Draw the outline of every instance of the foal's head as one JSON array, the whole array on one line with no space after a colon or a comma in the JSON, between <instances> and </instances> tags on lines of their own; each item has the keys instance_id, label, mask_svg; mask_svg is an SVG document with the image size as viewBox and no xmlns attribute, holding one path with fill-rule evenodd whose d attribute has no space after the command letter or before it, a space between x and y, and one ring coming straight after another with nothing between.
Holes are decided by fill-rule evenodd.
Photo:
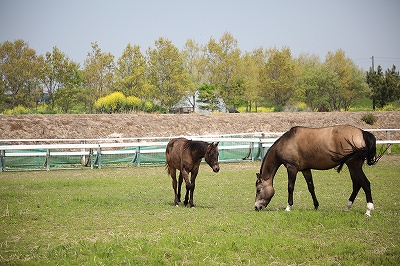
<instances>
[{"instance_id":1,"label":"foal's head","mask_svg":"<svg viewBox=\"0 0 400 266\"><path fill-rule=\"evenodd\" d=\"M219 142L215 143L208 144L205 155L205 160L208 164L213 170L214 172L218 172L220 169L218 159L219 154L218 150L218 146Z\"/></svg>"},{"instance_id":2,"label":"foal's head","mask_svg":"<svg viewBox=\"0 0 400 266\"><path fill-rule=\"evenodd\" d=\"M256 211L262 210L266 208L266 207L269 203L271 199L274 195L275 191L273 187L270 183L265 180L262 179L260 174L256 172L257 179L256 183L256 187L255 208Z\"/></svg>"}]
</instances>

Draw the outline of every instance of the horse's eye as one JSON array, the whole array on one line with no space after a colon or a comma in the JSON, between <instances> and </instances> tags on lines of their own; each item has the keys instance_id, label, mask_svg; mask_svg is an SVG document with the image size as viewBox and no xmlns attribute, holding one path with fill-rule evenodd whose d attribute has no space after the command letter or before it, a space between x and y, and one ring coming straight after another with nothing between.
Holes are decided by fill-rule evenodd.
<instances>
[{"instance_id":1,"label":"horse's eye","mask_svg":"<svg viewBox=\"0 0 400 266\"><path fill-rule=\"evenodd\" d=\"M257 189L256 192L258 195L260 193L261 189Z\"/></svg>"}]
</instances>

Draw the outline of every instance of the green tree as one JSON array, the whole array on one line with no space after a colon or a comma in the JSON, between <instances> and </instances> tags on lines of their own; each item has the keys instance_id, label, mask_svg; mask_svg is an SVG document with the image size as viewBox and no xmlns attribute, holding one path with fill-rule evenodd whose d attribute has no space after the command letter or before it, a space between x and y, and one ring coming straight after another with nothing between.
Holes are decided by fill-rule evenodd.
<instances>
[{"instance_id":1,"label":"green tree","mask_svg":"<svg viewBox=\"0 0 400 266\"><path fill-rule=\"evenodd\" d=\"M377 67L377 71L374 71L371 67L369 72L367 72L367 82L371 90L370 97L372 99L373 111L374 109L375 111L377 103L379 105L385 105L386 101L386 100L383 99L384 91L384 74L380 65Z\"/></svg>"},{"instance_id":2,"label":"green tree","mask_svg":"<svg viewBox=\"0 0 400 266\"><path fill-rule=\"evenodd\" d=\"M197 88L201 86L206 80L206 61L204 55L204 48L203 48L193 40L189 39L185 44L185 45L181 52L185 67L188 72L191 82L194 85L187 89L184 96L191 105L194 112L196 108L196 102Z\"/></svg>"},{"instance_id":3,"label":"green tree","mask_svg":"<svg viewBox=\"0 0 400 266\"><path fill-rule=\"evenodd\" d=\"M396 101L400 99L400 78L399 71L396 71L396 67L394 64L391 69L387 69L385 72L385 83L388 89L389 95L389 100L392 101Z\"/></svg>"},{"instance_id":4,"label":"green tree","mask_svg":"<svg viewBox=\"0 0 400 266\"><path fill-rule=\"evenodd\" d=\"M275 51L269 58L263 69L262 68L260 77L261 85L261 94L269 100L271 100L276 107L280 108L286 105L286 104L291 98L295 94L296 72L296 64L292 58L290 48L284 48L280 51Z\"/></svg>"},{"instance_id":5,"label":"green tree","mask_svg":"<svg viewBox=\"0 0 400 266\"><path fill-rule=\"evenodd\" d=\"M163 38L160 38L155 41L155 48L149 48L147 52L148 56L149 72L149 81L153 88L153 97L157 100L164 106L168 108L172 107L180 101L188 87L192 86L187 70L184 67L182 57L179 51L170 41Z\"/></svg>"},{"instance_id":6,"label":"green tree","mask_svg":"<svg viewBox=\"0 0 400 266\"><path fill-rule=\"evenodd\" d=\"M307 65L304 70L300 79L300 84L302 99L312 110L325 111L329 111L329 100L328 93L332 88L336 88L338 83L338 77L335 72L329 69L325 64L317 63L313 63Z\"/></svg>"},{"instance_id":7,"label":"green tree","mask_svg":"<svg viewBox=\"0 0 400 266\"><path fill-rule=\"evenodd\" d=\"M367 87L361 72L350 59L345 56L345 52L340 49L334 53L330 52L329 51L326 57L325 63L329 70L333 71L337 75L338 79L338 83L334 87L330 87L327 92L329 99L330 110L339 111L343 108L346 110L351 106L355 99L363 97L366 93L366 89Z\"/></svg>"},{"instance_id":8,"label":"green tree","mask_svg":"<svg viewBox=\"0 0 400 266\"><path fill-rule=\"evenodd\" d=\"M394 65L391 69L387 69L384 74L382 68L379 64L376 71L370 69L366 76L367 82L371 90L370 98L372 99L373 103L373 109L375 110L376 107L382 108L390 102L398 100L400 97L400 82L399 73Z\"/></svg>"},{"instance_id":9,"label":"green tree","mask_svg":"<svg viewBox=\"0 0 400 266\"><path fill-rule=\"evenodd\" d=\"M220 99L216 90L215 86L212 85L207 83L202 84L198 89L199 94L198 97L198 101L202 104L198 105L201 110L206 110L212 112L219 110L219 107Z\"/></svg>"},{"instance_id":10,"label":"green tree","mask_svg":"<svg viewBox=\"0 0 400 266\"><path fill-rule=\"evenodd\" d=\"M116 86L118 90L129 96L135 96L139 98L145 99L150 97L150 90L148 82L147 84L146 72L147 68L145 56L140 52L140 46L136 45L132 46L129 42L124 50L122 55L117 62L117 66L115 70Z\"/></svg>"},{"instance_id":11,"label":"green tree","mask_svg":"<svg viewBox=\"0 0 400 266\"><path fill-rule=\"evenodd\" d=\"M263 48L254 49L254 50L251 52L246 52L242 58L242 62L241 76L243 77L244 85L243 83L244 88L243 97L244 101L246 101L246 111L252 112L253 104L257 113L257 103L260 99L261 87L260 76L260 72L267 60L268 54Z\"/></svg>"},{"instance_id":12,"label":"green tree","mask_svg":"<svg viewBox=\"0 0 400 266\"><path fill-rule=\"evenodd\" d=\"M209 83L214 85L218 88L219 94L228 108L231 107L235 107L235 100L243 95L244 87L238 87L237 80L240 78L239 73L241 66L241 52L238 46L238 42L231 34L227 32L220 38L218 44L212 37L207 44L207 51L206 55L207 61L207 70Z\"/></svg>"},{"instance_id":13,"label":"green tree","mask_svg":"<svg viewBox=\"0 0 400 266\"><path fill-rule=\"evenodd\" d=\"M84 63L84 71L83 73L88 97L87 102L89 106L89 113L92 113L94 103L97 99L106 95L112 90L114 83L114 56L109 53L102 52L96 41L95 43L92 43L92 52L88 53L87 57Z\"/></svg>"},{"instance_id":14,"label":"green tree","mask_svg":"<svg viewBox=\"0 0 400 266\"><path fill-rule=\"evenodd\" d=\"M82 70L75 69L68 77L68 82L63 86L59 88L55 91L53 96L54 100L56 106L61 109L65 113L69 113L74 107L80 103L84 103L85 96L85 90L82 90L83 80Z\"/></svg>"},{"instance_id":15,"label":"green tree","mask_svg":"<svg viewBox=\"0 0 400 266\"><path fill-rule=\"evenodd\" d=\"M78 64L72 61L62 52L56 47L53 47L53 52L47 52L45 56L44 67L44 72L42 76L42 82L45 88L48 93L51 109L54 109L55 100L53 96L56 91L62 88L69 87L75 82L75 75L79 68Z\"/></svg>"},{"instance_id":16,"label":"green tree","mask_svg":"<svg viewBox=\"0 0 400 266\"><path fill-rule=\"evenodd\" d=\"M40 85L40 78L42 74L43 64L43 57L36 55L36 51L30 47L25 41L18 39L13 42L7 41L0 45L0 66L1 86L0 91L2 96L0 97L1 103L0 105L2 109L13 108L20 105L30 108L34 107L36 102L42 93L42 88Z\"/></svg>"}]
</instances>

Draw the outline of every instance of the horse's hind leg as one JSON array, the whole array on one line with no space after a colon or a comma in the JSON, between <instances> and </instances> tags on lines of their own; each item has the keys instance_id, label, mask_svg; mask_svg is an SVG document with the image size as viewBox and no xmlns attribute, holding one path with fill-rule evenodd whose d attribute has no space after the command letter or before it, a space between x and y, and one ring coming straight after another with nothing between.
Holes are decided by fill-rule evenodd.
<instances>
[{"instance_id":1,"label":"horse's hind leg","mask_svg":"<svg viewBox=\"0 0 400 266\"><path fill-rule=\"evenodd\" d=\"M367 208L366 215L369 216L371 215L371 211L375 209L373 204L370 183L362 169L363 161L361 160L355 160L353 161L349 161L346 163L348 167L353 183L353 191L350 197L348 202L347 207L351 206L350 202L354 202L354 200L360 188L360 186L364 190L366 197L367 204Z\"/></svg>"},{"instance_id":2,"label":"horse's hind leg","mask_svg":"<svg viewBox=\"0 0 400 266\"><path fill-rule=\"evenodd\" d=\"M178 187L178 193L177 191L178 202L181 202L181 187L183 182L183 178L181 173L179 174Z\"/></svg>"},{"instance_id":3,"label":"horse's hind leg","mask_svg":"<svg viewBox=\"0 0 400 266\"><path fill-rule=\"evenodd\" d=\"M302 171L304 177L306 181L308 188L309 191L312 197L314 206L316 210L318 209L319 205L319 203L316 197L313 181L311 170L304 170L306 171Z\"/></svg>"},{"instance_id":4,"label":"horse's hind leg","mask_svg":"<svg viewBox=\"0 0 400 266\"><path fill-rule=\"evenodd\" d=\"M349 198L348 203L346 205L345 211L349 211L352 206L355 199L361 187L361 186L357 179L352 175L351 174L352 184L353 188L352 193Z\"/></svg>"}]
</instances>

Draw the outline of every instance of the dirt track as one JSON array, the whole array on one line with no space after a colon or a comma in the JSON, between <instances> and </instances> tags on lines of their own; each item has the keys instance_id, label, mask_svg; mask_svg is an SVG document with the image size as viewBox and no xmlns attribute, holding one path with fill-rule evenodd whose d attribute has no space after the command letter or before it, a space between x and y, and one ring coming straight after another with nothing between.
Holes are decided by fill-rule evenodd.
<instances>
[{"instance_id":1,"label":"dirt track","mask_svg":"<svg viewBox=\"0 0 400 266\"><path fill-rule=\"evenodd\" d=\"M319 127L340 124L348 124L363 128L400 128L400 112L376 112L372 114L378 119L373 125L368 125L361 119L367 112L333 112L329 113L301 112L292 113L287 112L279 113L264 113L216 114L184 114L180 115L174 114L122 114L64 115L0 115L0 139L24 139L31 138L35 139L52 138L98 138L121 137L141 137L164 136L229 134L251 132L280 132L289 130L293 126L303 125L301 126Z\"/></svg>"}]
</instances>

